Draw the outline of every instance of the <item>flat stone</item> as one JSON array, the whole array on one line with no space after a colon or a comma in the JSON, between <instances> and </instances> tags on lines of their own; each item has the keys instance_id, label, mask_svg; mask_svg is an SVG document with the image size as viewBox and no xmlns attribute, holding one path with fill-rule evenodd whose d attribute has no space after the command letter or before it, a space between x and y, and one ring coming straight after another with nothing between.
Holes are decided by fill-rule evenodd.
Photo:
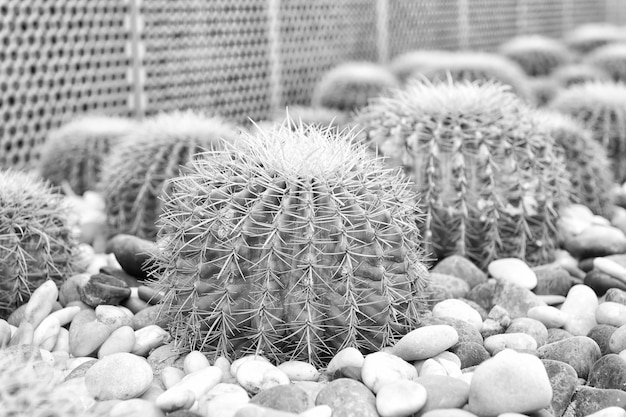
<instances>
[{"instance_id":1,"label":"flat stone","mask_svg":"<svg viewBox=\"0 0 626 417\"><path fill-rule=\"evenodd\" d=\"M250 403L274 409L298 414L314 406L310 400L306 392L292 384L284 384L271 387L260 391L250 399Z\"/></svg>"},{"instance_id":2,"label":"flat stone","mask_svg":"<svg viewBox=\"0 0 626 417\"><path fill-rule=\"evenodd\" d=\"M522 333L527 334L534 338L537 344L537 347L543 346L546 342L548 337L548 331L545 325L539 321L528 317L524 317L520 318L517 318L512 321L505 333Z\"/></svg>"},{"instance_id":3,"label":"flat stone","mask_svg":"<svg viewBox=\"0 0 626 417\"><path fill-rule=\"evenodd\" d=\"M537 286L537 277L532 269L523 260L516 258L500 258L489 263L488 267L488 271L491 276L498 281L503 281L531 290Z\"/></svg>"},{"instance_id":4,"label":"flat stone","mask_svg":"<svg viewBox=\"0 0 626 417\"><path fill-rule=\"evenodd\" d=\"M626 361L617 354L608 354L596 361L590 369L588 377L588 385L596 388L609 389L615 389L626 390Z\"/></svg>"},{"instance_id":5,"label":"flat stone","mask_svg":"<svg viewBox=\"0 0 626 417\"><path fill-rule=\"evenodd\" d=\"M457 332L452 326L446 325L431 325L418 328L408 333L392 346L389 351L393 354L407 361L412 361L426 359L434 356L448 349L453 346L460 340Z\"/></svg>"},{"instance_id":6,"label":"flat stone","mask_svg":"<svg viewBox=\"0 0 626 417\"><path fill-rule=\"evenodd\" d=\"M483 321L479 313L465 302L457 299L447 299L449 300L444 300L438 303L433 307L432 312L433 317L450 317L467 322L479 331L480 331Z\"/></svg>"},{"instance_id":7,"label":"flat stone","mask_svg":"<svg viewBox=\"0 0 626 417\"><path fill-rule=\"evenodd\" d=\"M425 404L421 409L419 415L437 409L462 408L467 402L469 397L470 385L460 379L448 376L431 375L420 377L415 381L426 389L427 394Z\"/></svg>"},{"instance_id":8,"label":"flat stone","mask_svg":"<svg viewBox=\"0 0 626 417\"><path fill-rule=\"evenodd\" d=\"M333 417L379 417L376 407L376 402L374 394L363 384L352 379L338 379L330 382L318 393L315 405L327 405L331 407Z\"/></svg>"},{"instance_id":9,"label":"flat stone","mask_svg":"<svg viewBox=\"0 0 626 417\"><path fill-rule=\"evenodd\" d=\"M416 368L411 364L407 362L400 357L388 352L381 351L366 355L362 368L361 376L363 382L372 392L377 393L380 388L385 384L399 380L415 380L418 375Z\"/></svg>"},{"instance_id":10,"label":"flat stone","mask_svg":"<svg viewBox=\"0 0 626 417\"><path fill-rule=\"evenodd\" d=\"M578 381L578 377L576 372L573 367L563 362L549 359L543 359L542 362L549 377L553 392L551 405L555 416L562 416L565 410L568 406L572 395L577 387Z\"/></svg>"},{"instance_id":11,"label":"flat stone","mask_svg":"<svg viewBox=\"0 0 626 417\"><path fill-rule=\"evenodd\" d=\"M580 259L606 256L614 254L620 254L626 252L626 237L622 231L614 227L610 226L593 225L586 228L580 233L573 237L565 239L564 246L567 251L573 256Z\"/></svg>"},{"instance_id":12,"label":"flat stone","mask_svg":"<svg viewBox=\"0 0 626 417\"><path fill-rule=\"evenodd\" d=\"M571 403L568 409L573 417L585 417L608 407L615 406L626 408L626 392L615 389L601 389L588 386L579 386L574 393L571 399Z\"/></svg>"},{"instance_id":13,"label":"flat stone","mask_svg":"<svg viewBox=\"0 0 626 417\"><path fill-rule=\"evenodd\" d=\"M380 417L403 417L411 415L421 410L426 402L427 392L424 386L413 381L403 380L387 383L381 387L376 396L376 407Z\"/></svg>"},{"instance_id":14,"label":"flat stone","mask_svg":"<svg viewBox=\"0 0 626 417\"><path fill-rule=\"evenodd\" d=\"M558 265L552 264L533 267L532 269L537 278L537 284L533 291L536 295L560 295L565 296L571 287L575 284L575 280L571 276L567 270Z\"/></svg>"},{"instance_id":15,"label":"flat stone","mask_svg":"<svg viewBox=\"0 0 626 417\"><path fill-rule=\"evenodd\" d=\"M124 400L138 397L146 391L150 385L153 379L153 375L152 370L145 359L128 353L116 353L105 357L99 360L89 368L85 374L85 384L89 393L98 401L115 399Z\"/></svg>"},{"instance_id":16,"label":"flat stone","mask_svg":"<svg viewBox=\"0 0 626 417\"><path fill-rule=\"evenodd\" d=\"M540 300L536 294L529 290L506 282L497 282L495 286L493 301L494 305L499 305L506 309L511 318L526 317L529 309L533 307L547 305L542 301Z\"/></svg>"},{"instance_id":17,"label":"flat stone","mask_svg":"<svg viewBox=\"0 0 626 417\"><path fill-rule=\"evenodd\" d=\"M423 327L435 325L447 325L452 327L456 330L458 337L458 343L471 342L482 344L483 342L483 338L480 333L476 328L467 322L450 317L435 317L431 316L423 317L420 323L420 327Z\"/></svg>"},{"instance_id":18,"label":"flat stone","mask_svg":"<svg viewBox=\"0 0 626 417\"><path fill-rule=\"evenodd\" d=\"M451 275L462 279L468 283L471 289L477 285L487 281L487 275L479 268L465 257L458 255L451 255L441 260L431 269L431 273L439 273Z\"/></svg>"},{"instance_id":19,"label":"flat stone","mask_svg":"<svg viewBox=\"0 0 626 417\"><path fill-rule=\"evenodd\" d=\"M579 378L586 379L593 365L601 356L600 348L594 340L585 336L577 336L545 345L538 349L538 354L541 359L547 359L559 361L568 364L574 368Z\"/></svg>"},{"instance_id":20,"label":"flat stone","mask_svg":"<svg viewBox=\"0 0 626 417\"><path fill-rule=\"evenodd\" d=\"M99 305L118 305L123 300L131 296L131 290L125 282L113 276L100 273L91 276L86 284L80 290L81 301L92 307L96 307Z\"/></svg>"},{"instance_id":21,"label":"flat stone","mask_svg":"<svg viewBox=\"0 0 626 417\"><path fill-rule=\"evenodd\" d=\"M484 348L482 344L471 342L464 342L456 345L451 349L459 358L461 362L460 366L462 369L478 365L491 357L488 351Z\"/></svg>"},{"instance_id":22,"label":"flat stone","mask_svg":"<svg viewBox=\"0 0 626 417\"><path fill-rule=\"evenodd\" d=\"M546 328L546 334L548 328L559 328L564 326L567 321L567 315L561 311L561 310L551 306L537 306L529 309L527 313L529 318L537 320L543 324Z\"/></svg>"},{"instance_id":23,"label":"flat stone","mask_svg":"<svg viewBox=\"0 0 626 417\"><path fill-rule=\"evenodd\" d=\"M626 324L626 305L618 303L612 302L604 302L600 303L596 310L596 320L598 324L607 324L612 326L619 327Z\"/></svg>"},{"instance_id":24,"label":"flat stone","mask_svg":"<svg viewBox=\"0 0 626 417\"><path fill-rule=\"evenodd\" d=\"M613 334L617 329L617 327L603 324L600 324L593 327L589 332L587 336L595 341L598 345L600 349L601 355L603 356L609 353L619 353L617 352L612 352L609 344L611 338Z\"/></svg>"},{"instance_id":25,"label":"flat stone","mask_svg":"<svg viewBox=\"0 0 626 417\"><path fill-rule=\"evenodd\" d=\"M442 288L454 298L456 299L460 298L465 297L470 290L470 285L464 280L458 277L451 275L432 272L431 271L430 276L431 284Z\"/></svg>"},{"instance_id":26,"label":"flat stone","mask_svg":"<svg viewBox=\"0 0 626 417\"><path fill-rule=\"evenodd\" d=\"M563 329L559 328L549 328L548 331L548 338L546 342L546 344L552 343L573 337L574 337L574 335Z\"/></svg>"}]
</instances>

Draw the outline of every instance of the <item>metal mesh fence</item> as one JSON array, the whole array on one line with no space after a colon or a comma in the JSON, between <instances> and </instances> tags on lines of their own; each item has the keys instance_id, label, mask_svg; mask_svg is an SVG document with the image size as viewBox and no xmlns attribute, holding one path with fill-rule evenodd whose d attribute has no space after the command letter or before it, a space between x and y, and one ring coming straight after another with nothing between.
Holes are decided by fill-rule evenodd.
<instances>
[{"instance_id":1,"label":"metal mesh fence","mask_svg":"<svg viewBox=\"0 0 626 417\"><path fill-rule=\"evenodd\" d=\"M621 0L206 0L173 1L169 0L5 0L0 5L0 115L0 166L30 167L36 158L48 131L79 114L93 112L138 117L175 109L198 109L243 123L268 117L286 105L308 103L312 90L323 73L338 63L350 60L386 61L403 52L418 49L468 49L493 50L502 42L515 35L536 33L558 37L581 23L608 21L618 24L626 23L626 7Z\"/></svg>"}]
</instances>

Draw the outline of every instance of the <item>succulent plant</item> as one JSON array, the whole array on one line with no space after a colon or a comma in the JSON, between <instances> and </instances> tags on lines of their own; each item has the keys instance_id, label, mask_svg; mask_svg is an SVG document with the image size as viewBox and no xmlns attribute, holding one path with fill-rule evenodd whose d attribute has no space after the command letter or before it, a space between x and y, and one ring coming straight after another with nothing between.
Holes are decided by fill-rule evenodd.
<instances>
[{"instance_id":1,"label":"succulent plant","mask_svg":"<svg viewBox=\"0 0 626 417\"><path fill-rule=\"evenodd\" d=\"M559 206L570 198L565 166L551 137L535 123L529 107L506 87L493 82L483 83L460 82L432 83L423 81L411 83L405 90L398 90L390 97L377 99L359 113L357 120L371 146L388 158L389 163L402 167L412 177L421 196L426 216L421 226L428 251L440 258L453 254L464 255L484 269L490 261L500 257L519 257L534 265L551 261L557 240L555 223Z\"/></svg>"},{"instance_id":2,"label":"succulent plant","mask_svg":"<svg viewBox=\"0 0 626 417\"><path fill-rule=\"evenodd\" d=\"M312 100L312 107L321 107L338 110L344 112L351 112L366 105L370 98L385 94L391 88L398 87L398 81L392 73L384 67L370 62L347 62L337 66L325 73L314 89Z\"/></svg>"},{"instance_id":3,"label":"succulent plant","mask_svg":"<svg viewBox=\"0 0 626 417\"><path fill-rule=\"evenodd\" d=\"M233 141L238 134L235 128L219 118L206 116L189 111L160 114L146 121L113 150L105 162L101 182L101 187L106 207L106 212L111 234L126 233L149 239L155 238L157 233L155 223L161 211L160 193L167 192L166 180L178 175L180 167L193 158L195 154L209 149L222 147L223 141Z\"/></svg>"},{"instance_id":4,"label":"succulent plant","mask_svg":"<svg viewBox=\"0 0 626 417\"><path fill-rule=\"evenodd\" d=\"M567 88L573 85L580 84L592 81L609 81L610 79L609 75L602 69L583 63L577 63L575 64L569 64L558 68L552 73L551 77L559 86Z\"/></svg>"},{"instance_id":5,"label":"succulent plant","mask_svg":"<svg viewBox=\"0 0 626 417\"><path fill-rule=\"evenodd\" d=\"M557 92L562 87L551 77L536 77L528 79L528 86L533 98L531 101L538 107L544 107L553 99Z\"/></svg>"},{"instance_id":6,"label":"succulent plant","mask_svg":"<svg viewBox=\"0 0 626 417\"><path fill-rule=\"evenodd\" d=\"M585 62L591 65L601 69L607 73L614 81L619 81L626 82L626 42L622 43L609 44L598 48L585 57Z\"/></svg>"},{"instance_id":7,"label":"succulent plant","mask_svg":"<svg viewBox=\"0 0 626 417\"><path fill-rule=\"evenodd\" d=\"M69 213L63 202L63 197L48 184L33 174L10 170L0 171L0 317L5 318L16 308L28 301L32 292L46 280L51 279L58 284L73 274L75 269L74 258L77 248L73 228L71 224Z\"/></svg>"},{"instance_id":8,"label":"succulent plant","mask_svg":"<svg viewBox=\"0 0 626 417\"><path fill-rule=\"evenodd\" d=\"M438 62L414 73L413 77L424 77L432 81L443 81L450 78L456 81L496 81L502 84L510 86L513 92L522 98L532 100L533 96L528 84L528 78L524 72L518 64L500 55L480 52L457 52Z\"/></svg>"},{"instance_id":9,"label":"succulent plant","mask_svg":"<svg viewBox=\"0 0 626 417\"><path fill-rule=\"evenodd\" d=\"M573 60L573 56L567 47L559 41L548 37L537 35L532 35L528 36L518 36L502 44L499 49L499 53L520 65L527 75L533 77L540 77L549 75L556 68L571 62Z\"/></svg>"},{"instance_id":10,"label":"succulent plant","mask_svg":"<svg viewBox=\"0 0 626 417\"><path fill-rule=\"evenodd\" d=\"M287 122L247 137L230 150L212 152L190 163L182 176L171 180L172 191L164 202L156 259L159 269L154 286L164 292L162 312L171 324L170 331L180 346L233 357L252 352L262 353L271 358L306 360L321 365L342 347L352 346L369 352L389 345L415 326L424 306L422 302L428 275L421 249L418 222L420 215L415 194L399 171L383 167L380 159L372 158L364 143L354 142L349 131L340 133L315 126L292 126Z\"/></svg>"},{"instance_id":11,"label":"succulent plant","mask_svg":"<svg viewBox=\"0 0 626 417\"><path fill-rule=\"evenodd\" d=\"M584 126L592 131L595 140L602 144L611 162L613 176L620 184L626 180L626 126L626 84L610 82L592 82L572 86L568 89L560 90L548 107L571 116L580 121Z\"/></svg>"},{"instance_id":12,"label":"succulent plant","mask_svg":"<svg viewBox=\"0 0 626 417\"><path fill-rule=\"evenodd\" d=\"M74 193L81 195L86 191L95 190L100 178L103 161L112 149L123 137L136 127L136 123L124 118L96 115L79 118L70 122L51 132L42 149L38 169L41 176L57 186L67 183Z\"/></svg>"},{"instance_id":13,"label":"succulent plant","mask_svg":"<svg viewBox=\"0 0 626 417\"><path fill-rule=\"evenodd\" d=\"M332 127L333 129L342 130L350 127L350 123L352 119L351 113L339 111L334 109L320 107L298 106L290 106L287 110L286 114L284 110L278 111L274 118L276 123L283 123L287 118L291 121L290 125L295 128L302 122L305 126L314 125L322 127Z\"/></svg>"},{"instance_id":14,"label":"succulent plant","mask_svg":"<svg viewBox=\"0 0 626 417\"><path fill-rule=\"evenodd\" d=\"M626 34L624 30L612 24L606 23L591 23L579 26L565 35L564 40L569 47L576 52L583 55L588 53L599 47L612 43L626 41Z\"/></svg>"},{"instance_id":15,"label":"succulent plant","mask_svg":"<svg viewBox=\"0 0 626 417\"><path fill-rule=\"evenodd\" d=\"M398 55L390 62L389 67L391 71L398 79L401 83L405 83L413 74L438 63L439 62L448 58L453 52L441 50L415 50Z\"/></svg>"},{"instance_id":16,"label":"succulent plant","mask_svg":"<svg viewBox=\"0 0 626 417\"><path fill-rule=\"evenodd\" d=\"M610 167L610 162L603 147L595 141L591 131L585 128L582 124L571 117L555 111L543 110L534 113L538 123L548 129L556 144L563 149L567 171L569 172L572 186L572 203L579 203L584 205L597 215L608 215L611 201L611 190L614 186L614 182Z\"/></svg>"}]
</instances>

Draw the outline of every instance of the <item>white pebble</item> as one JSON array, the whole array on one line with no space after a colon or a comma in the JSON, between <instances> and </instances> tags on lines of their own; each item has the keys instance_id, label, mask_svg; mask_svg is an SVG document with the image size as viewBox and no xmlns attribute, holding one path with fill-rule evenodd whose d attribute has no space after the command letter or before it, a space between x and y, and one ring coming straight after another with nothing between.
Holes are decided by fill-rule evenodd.
<instances>
[{"instance_id":1,"label":"white pebble","mask_svg":"<svg viewBox=\"0 0 626 417\"><path fill-rule=\"evenodd\" d=\"M362 367L364 359L363 354L357 349L353 347L349 347L341 350L332 358L327 367L326 373L331 374L335 372L339 369L346 367L354 367L358 368Z\"/></svg>"},{"instance_id":2,"label":"white pebble","mask_svg":"<svg viewBox=\"0 0 626 417\"><path fill-rule=\"evenodd\" d=\"M488 273L494 278L499 281L508 282L527 289L532 290L537 286L537 278L535 272L529 267L527 263L520 259L516 258L502 258L488 263Z\"/></svg>"},{"instance_id":3,"label":"white pebble","mask_svg":"<svg viewBox=\"0 0 626 417\"><path fill-rule=\"evenodd\" d=\"M413 380L417 379L418 375L417 369L412 365L399 357L390 353L380 351L365 356L364 362L362 367L361 376L363 382L372 392L377 393L382 386L387 383L399 380Z\"/></svg>"},{"instance_id":4,"label":"white pebble","mask_svg":"<svg viewBox=\"0 0 626 417\"><path fill-rule=\"evenodd\" d=\"M289 377L275 366L267 361L253 360L249 360L240 364L238 368L235 376L238 383L249 392L255 394L262 390L281 385L285 385L290 383Z\"/></svg>"},{"instance_id":5,"label":"white pebble","mask_svg":"<svg viewBox=\"0 0 626 417\"><path fill-rule=\"evenodd\" d=\"M432 312L433 317L447 317L457 319L468 323L477 330L480 331L482 327L483 321L480 315L476 310L466 303L460 300L454 299L447 299L438 303L433 307Z\"/></svg>"},{"instance_id":6,"label":"white pebble","mask_svg":"<svg viewBox=\"0 0 626 417\"><path fill-rule=\"evenodd\" d=\"M426 402L427 398L427 392L425 388L417 382L404 380L400 380L385 384L381 387L376 396L376 406L378 413L381 417L403 417L412 415L422 409Z\"/></svg>"},{"instance_id":7,"label":"white pebble","mask_svg":"<svg viewBox=\"0 0 626 417\"><path fill-rule=\"evenodd\" d=\"M278 365L277 368L286 374L292 382L299 381L317 381L320 376L319 372L315 367L309 363L302 361L293 360L284 362Z\"/></svg>"},{"instance_id":8,"label":"white pebble","mask_svg":"<svg viewBox=\"0 0 626 417\"><path fill-rule=\"evenodd\" d=\"M603 302L597 307L596 314L596 320L598 324L604 324L613 326L620 327L626 323L626 305L621 304L616 302Z\"/></svg>"},{"instance_id":9,"label":"white pebble","mask_svg":"<svg viewBox=\"0 0 626 417\"><path fill-rule=\"evenodd\" d=\"M527 313L528 317L539 321L544 324L548 328L559 328L564 326L567 320L567 315L562 311L554 307L550 306L537 306L529 309Z\"/></svg>"},{"instance_id":10,"label":"white pebble","mask_svg":"<svg viewBox=\"0 0 626 417\"><path fill-rule=\"evenodd\" d=\"M172 387L177 384L182 380L185 375L184 371L178 368L171 366L167 366L162 369L160 375L162 383L166 390Z\"/></svg>"},{"instance_id":11,"label":"white pebble","mask_svg":"<svg viewBox=\"0 0 626 417\"><path fill-rule=\"evenodd\" d=\"M194 350L187 354L184 360L183 365L183 369L185 374L189 374L204 368L205 368L211 365L207 357L200 351Z\"/></svg>"},{"instance_id":12,"label":"white pebble","mask_svg":"<svg viewBox=\"0 0 626 417\"><path fill-rule=\"evenodd\" d=\"M489 337L484 340L484 347L492 355L506 348L521 350L537 350L537 342L533 337L525 333L505 333L503 334L497 334Z\"/></svg>"},{"instance_id":13,"label":"white pebble","mask_svg":"<svg viewBox=\"0 0 626 417\"><path fill-rule=\"evenodd\" d=\"M135 344L131 352L135 355L142 356L147 356L150 351L162 345L168 341L170 337L169 333L157 325L149 325L135 331Z\"/></svg>"}]
</instances>

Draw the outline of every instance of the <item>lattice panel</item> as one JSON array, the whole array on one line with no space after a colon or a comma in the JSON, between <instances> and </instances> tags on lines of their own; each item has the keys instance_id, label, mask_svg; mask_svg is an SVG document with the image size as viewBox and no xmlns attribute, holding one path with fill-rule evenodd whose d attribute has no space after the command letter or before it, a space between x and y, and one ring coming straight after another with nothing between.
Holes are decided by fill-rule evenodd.
<instances>
[{"instance_id":1,"label":"lattice panel","mask_svg":"<svg viewBox=\"0 0 626 417\"><path fill-rule=\"evenodd\" d=\"M128 115L127 103L129 88L126 77L129 62L125 50L128 32L125 22L127 11L125 3L106 0L76 0L56 1L34 0L4 0L0 5L0 37L2 44L0 51L0 112L2 119L0 126L0 167L12 166L19 168L31 166L38 157L39 147L44 141L48 131L57 127L75 114L93 112Z\"/></svg>"},{"instance_id":2,"label":"lattice panel","mask_svg":"<svg viewBox=\"0 0 626 417\"><path fill-rule=\"evenodd\" d=\"M607 8L607 2L612 0L566 0L572 4L570 10L571 16L571 20L573 27L586 23L590 23L603 22L607 20ZM626 8L626 3L621 6ZM621 22L621 24L625 24L626 22ZM619 0L623 2L625 0Z\"/></svg>"},{"instance_id":3,"label":"lattice panel","mask_svg":"<svg viewBox=\"0 0 626 417\"><path fill-rule=\"evenodd\" d=\"M495 50L502 41L516 35L517 33L517 0L483 0L479 2L467 0L469 12L469 34L466 47L472 50L478 50L491 51Z\"/></svg>"},{"instance_id":4,"label":"lattice panel","mask_svg":"<svg viewBox=\"0 0 626 417\"><path fill-rule=\"evenodd\" d=\"M281 75L281 98L283 104L308 104L312 90L323 73L340 62L354 60L377 61L376 36L376 2L371 0L290 0L281 2L278 12L279 31L278 38L280 55L279 64Z\"/></svg>"},{"instance_id":5,"label":"lattice panel","mask_svg":"<svg viewBox=\"0 0 626 417\"><path fill-rule=\"evenodd\" d=\"M518 7L518 30L519 34L528 35L542 35L560 38L564 33L564 13L566 9L564 1L528 0L520 0L520 4Z\"/></svg>"},{"instance_id":6,"label":"lattice panel","mask_svg":"<svg viewBox=\"0 0 626 417\"><path fill-rule=\"evenodd\" d=\"M268 0L189 0L183 1L161 0L142 1L141 13L144 21L142 36L145 47L144 67L146 76L145 93L148 114L178 109L199 109L244 123L248 117L256 119L263 117L270 112L270 59L268 39Z\"/></svg>"}]
</instances>

